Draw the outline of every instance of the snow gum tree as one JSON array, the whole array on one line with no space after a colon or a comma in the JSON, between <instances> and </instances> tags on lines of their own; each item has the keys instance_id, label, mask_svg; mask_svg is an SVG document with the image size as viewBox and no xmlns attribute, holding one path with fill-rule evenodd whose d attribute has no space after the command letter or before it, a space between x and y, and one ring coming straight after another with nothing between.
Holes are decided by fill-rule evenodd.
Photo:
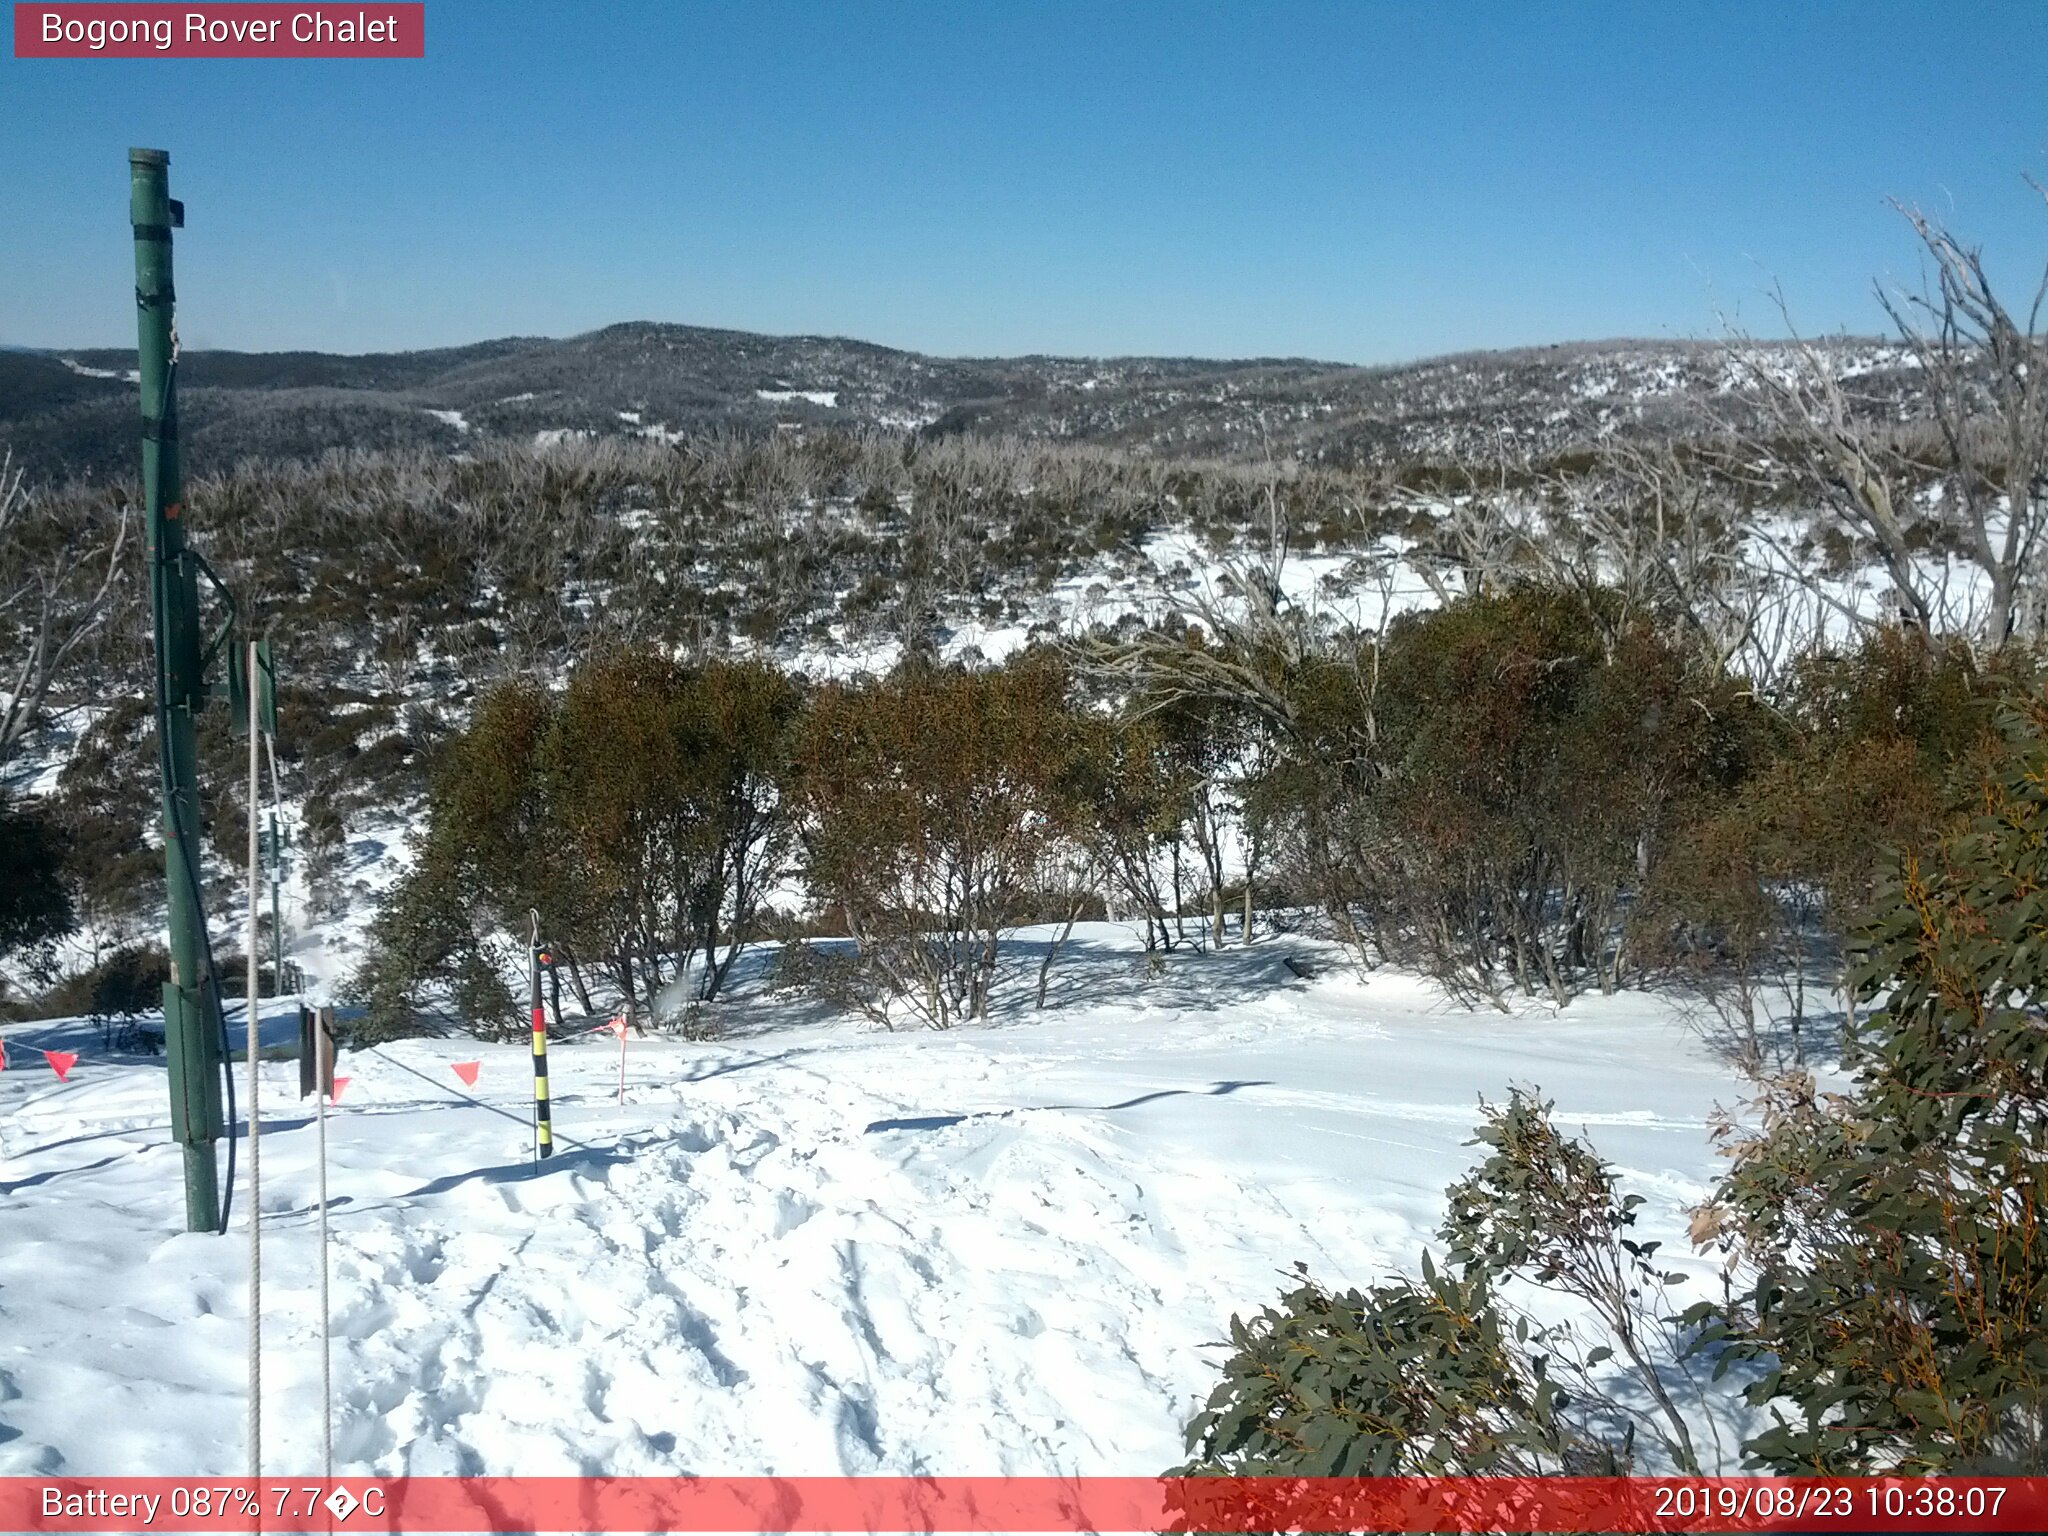
<instances>
[{"instance_id":1,"label":"snow gum tree","mask_svg":"<svg viewBox=\"0 0 2048 1536\"><path fill-rule=\"evenodd\" d=\"M1384 638L1292 671L1293 723L1260 794L1283 824L1304 884L1322 900L1338 931L1366 957L1414 963L1464 997L1504 1005L1508 991L1547 995L1561 1005L1588 983L1617 988L1631 965L1626 909L1702 787L1740 775L1743 705L1732 686L1641 623L1619 617L1600 595L1521 588L1398 618Z\"/></svg>"},{"instance_id":2,"label":"snow gum tree","mask_svg":"<svg viewBox=\"0 0 2048 1536\"><path fill-rule=\"evenodd\" d=\"M516 1026L520 1015L503 978L517 974L534 912L549 943L565 957L571 986L586 1013L592 1009L590 964L607 976L626 1001L652 1008L674 1005L673 984L695 966L695 999L715 1000L757 921L761 897L783 867L791 842L786 778L792 730L803 705L797 685L763 664L724 662L691 668L657 653L623 649L600 654L578 668L559 697L531 683L504 683L485 696L471 724L441 755L419 859L378 916L372 958L357 981L377 1018L393 1029L438 985L464 1023Z\"/></svg>"},{"instance_id":3,"label":"snow gum tree","mask_svg":"<svg viewBox=\"0 0 2048 1536\"><path fill-rule=\"evenodd\" d=\"M626 995L656 1004L663 986L703 956L694 995L701 1001L715 1000L753 923L760 897L790 846L784 811L788 736L801 702L796 688L775 669L756 663L716 663L695 670L653 653L621 651L579 667L564 695L543 755L558 861L576 870L575 882L605 906L617 936L608 950Z\"/></svg>"},{"instance_id":4,"label":"snow gum tree","mask_svg":"<svg viewBox=\"0 0 2048 1536\"><path fill-rule=\"evenodd\" d=\"M1068 801L1063 791L1073 737L1061 673L1033 658L989 673L911 665L880 681L828 685L815 696L801 744L796 783L801 804L805 871L816 896L841 913L857 949L848 995L880 1022L890 1023L896 1003L934 1029L987 1016L998 981L1001 934L1036 915L1038 872L1050 847L1061 840Z\"/></svg>"}]
</instances>

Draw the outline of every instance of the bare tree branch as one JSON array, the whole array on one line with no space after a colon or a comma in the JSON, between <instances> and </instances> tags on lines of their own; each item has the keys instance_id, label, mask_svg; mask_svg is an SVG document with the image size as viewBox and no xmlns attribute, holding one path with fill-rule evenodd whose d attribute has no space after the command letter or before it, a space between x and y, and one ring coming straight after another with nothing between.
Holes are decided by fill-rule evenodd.
<instances>
[{"instance_id":1,"label":"bare tree branch","mask_svg":"<svg viewBox=\"0 0 2048 1536\"><path fill-rule=\"evenodd\" d=\"M47 553L31 552L12 586L0 592L0 672L9 690L0 702L0 767L7 765L43 717L52 685L76 650L105 620L120 580L130 520L124 508L107 547L99 547L87 528L73 531ZM0 457L0 548L29 551L26 524L32 502L10 452Z\"/></svg>"},{"instance_id":2,"label":"bare tree branch","mask_svg":"<svg viewBox=\"0 0 2048 1536\"><path fill-rule=\"evenodd\" d=\"M1935 434L1931 453L1901 429L1896 407L1845 382L1839 359L1795 332L1788 348L1766 350L1738 338L1734 356L1758 394L1769 436L1759 447L1871 546L1896 592L1902 616L1928 635L1967 627L1978 644L1995 647L2013 636L2033 641L2048 633L2048 416L2048 335L2039 329L2048 269L2020 323L1998 295L1977 248L1965 246L1938 220L1918 209L1894 203L1919 239L1929 264L1929 278L1918 293L1877 291L1912 366ZM1950 592L1950 572L1932 557L1950 549L1974 566L1988 589L1980 603ZM1858 611L1859 624L1883 617ZM1777 305L1793 330L1781 293Z\"/></svg>"}]
</instances>

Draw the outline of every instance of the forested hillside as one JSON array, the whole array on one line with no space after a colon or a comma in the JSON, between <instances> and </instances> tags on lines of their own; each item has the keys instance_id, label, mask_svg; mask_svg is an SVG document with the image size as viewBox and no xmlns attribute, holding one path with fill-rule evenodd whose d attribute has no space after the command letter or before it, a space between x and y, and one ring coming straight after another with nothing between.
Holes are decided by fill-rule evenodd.
<instances>
[{"instance_id":1,"label":"forested hillside","mask_svg":"<svg viewBox=\"0 0 2048 1536\"><path fill-rule=\"evenodd\" d=\"M1412 463L1477 464L1553 452L1618 433L1685 438L1755 419L1755 367L1782 368L1792 352L1780 343L1757 346L1749 363L1718 343L1623 341L1468 354L1371 369L1311 361L1126 358L945 359L833 338L768 336L637 322L565 339L508 339L459 348L388 355L188 351L180 361L182 401L194 462L226 468L252 458L307 457L331 448L465 450L481 440L588 434L598 438L827 429L1009 437L1113 446L1150 459L1289 459L1323 466L1396 470ZM93 350L0 354L0 434L42 481L132 474L133 352ZM1855 376L1866 408L1883 416L1925 415L1928 401L1908 355L1891 343L1838 337L1824 347L1837 370Z\"/></svg>"}]
</instances>

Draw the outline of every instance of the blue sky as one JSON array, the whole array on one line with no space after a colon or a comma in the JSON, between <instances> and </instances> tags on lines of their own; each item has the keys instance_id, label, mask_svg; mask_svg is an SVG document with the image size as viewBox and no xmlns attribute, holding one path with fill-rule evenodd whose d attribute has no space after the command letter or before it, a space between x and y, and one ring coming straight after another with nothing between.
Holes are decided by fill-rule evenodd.
<instances>
[{"instance_id":1,"label":"blue sky","mask_svg":"<svg viewBox=\"0 0 2048 1536\"><path fill-rule=\"evenodd\" d=\"M1006 0L559 4L428 0L425 61L0 61L0 342L41 346L133 345L125 149L167 147L189 224L177 247L182 332L188 345L361 351L586 330L627 318L845 335L946 354L1151 353L1389 361L1461 349L1599 337L1714 334L1724 313L1761 332L1776 328L1762 290L1781 282L1802 330L1878 329L1872 278L1917 281L1913 242L1886 197L1938 208L2017 285L2048 260L2048 208L2021 177L2048 181L2048 2L1950 4L1128 4Z\"/></svg>"}]
</instances>

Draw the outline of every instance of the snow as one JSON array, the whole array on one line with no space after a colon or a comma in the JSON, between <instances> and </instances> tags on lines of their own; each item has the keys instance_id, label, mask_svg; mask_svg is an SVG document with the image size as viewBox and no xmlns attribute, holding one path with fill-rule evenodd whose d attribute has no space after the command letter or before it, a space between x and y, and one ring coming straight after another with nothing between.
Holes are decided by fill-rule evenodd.
<instances>
[{"instance_id":1,"label":"snow","mask_svg":"<svg viewBox=\"0 0 2048 1536\"><path fill-rule=\"evenodd\" d=\"M428 408L425 413L465 434L470 430L470 425L461 411Z\"/></svg>"},{"instance_id":2,"label":"snow","mask_svg":"<svg viewBox=\"0 0 2048 1536\"><path fill-rule=\"evenodd\" d=\"M1200 537L1182 526L1147 534L1133 562L1100 555L1054 581L1045 592L1024 594L1014 615L994 624L963 613L949 615L938 649L946 661L974 660L997 666L1029 645L1036 632L1076 636L1133 616L1149 624L1188 610L1191 599L1224 614L1242 614L1241 579L1252 572L1256 560L1241 547L1221 562ZM1435 595L1403 557L1413 543L1390 535L1364 551L1289 555L1279 581L1284 596L1319 624L1377 631L1401 612L1435 605ZM901 643L887 639L859 639L838 623L824 639L808 639L787 651L763 648L809 678L844 679L885 673L901 658Z\"/></svg>"},{"instance_id":3,"label":"snow","mask_svg":"<svg viewBox=\"0 0 2048 1536\"><path fill-rule=\"evenodd\" d=\"M117 379L132 383L139 383L140 375L139 370L115 370L101 369L81 364L70 358L58 359L68 369L79 376L107 379Z\"/></svg>"},{"instance_id":4,"label":"snow","mask_svg":"<svg viewBox=\"0 0 2048 1536\"><path fill-rule=\"evenodd\" d=\"M920 402L921 408L916 411L881 411L875 418L878 426L885 429L908 431L918 430L937 421L943 413L935 402Z\"/></svg>"},{"instance_id":5,"label":"snow","mask_svg":"<svg viewBox=\"0 0 2048 1536\"><path fill-rule=\"evenodd\" d=\"M790 389L778 390L757 389L755 393L759 399L775 403L786 403L800 399L822 407L837 408L839 391L810 391Z\"/></svg>"},{"instance_id":6,"label":"snow","mask_svg":"<svg viewBox=\"0 0 2048 1536\"><path fill-rule=\"evenodd\" d=\"M1684 1256L1683 1216L1716 1176L1703 1121L1739 1093L1730 1071L1663 1001L1641 995L1580 999L1567 1013L1467 1014L1401 975L1356 976L1329 947L1286 935L1149 965L1129 927L1096 923L1077 930L1039 1012L1021 975L1007 1013L948 1033L881 1033L766 987L765 956L710 1013L726 1030L719 1043L630 1038L622 1106L611 1038L587 1033L550 1048L557 1157L532 1164L527 1047L425 1039L344 1053L345 1092L329 1119L337 1456L341 1473L1156 1474L1181 1456L1180 1428L1213 1384L1227 1320L1272 1300L1296 1258L1327 1282L1366 1284L1414 1264L1441 1215L1441 1188L1470 1164L1477 1097L1538 1084L1647 1199L1641 1231L1704 1287L1706 1263ZM9 1025L0 1099L0 1475L227 1474L243 1467L247 1247L240 1213L228 1238L185 1234L161 1059L105 1053L89 1024ZM319 1463L314 1123L289 1061L263 1067L265 1443L272 1468L305 1472ZM84 1058L61 1085L33 1054L54 1045ZM1046 934L1032 930L1011 945L1010 964L1033 971ZM482 1071L467 1091L449 1064L475 1059ZM1291 955L1322 967L1305 981L1283 962Z\"/></svg>"}]
</instances>

